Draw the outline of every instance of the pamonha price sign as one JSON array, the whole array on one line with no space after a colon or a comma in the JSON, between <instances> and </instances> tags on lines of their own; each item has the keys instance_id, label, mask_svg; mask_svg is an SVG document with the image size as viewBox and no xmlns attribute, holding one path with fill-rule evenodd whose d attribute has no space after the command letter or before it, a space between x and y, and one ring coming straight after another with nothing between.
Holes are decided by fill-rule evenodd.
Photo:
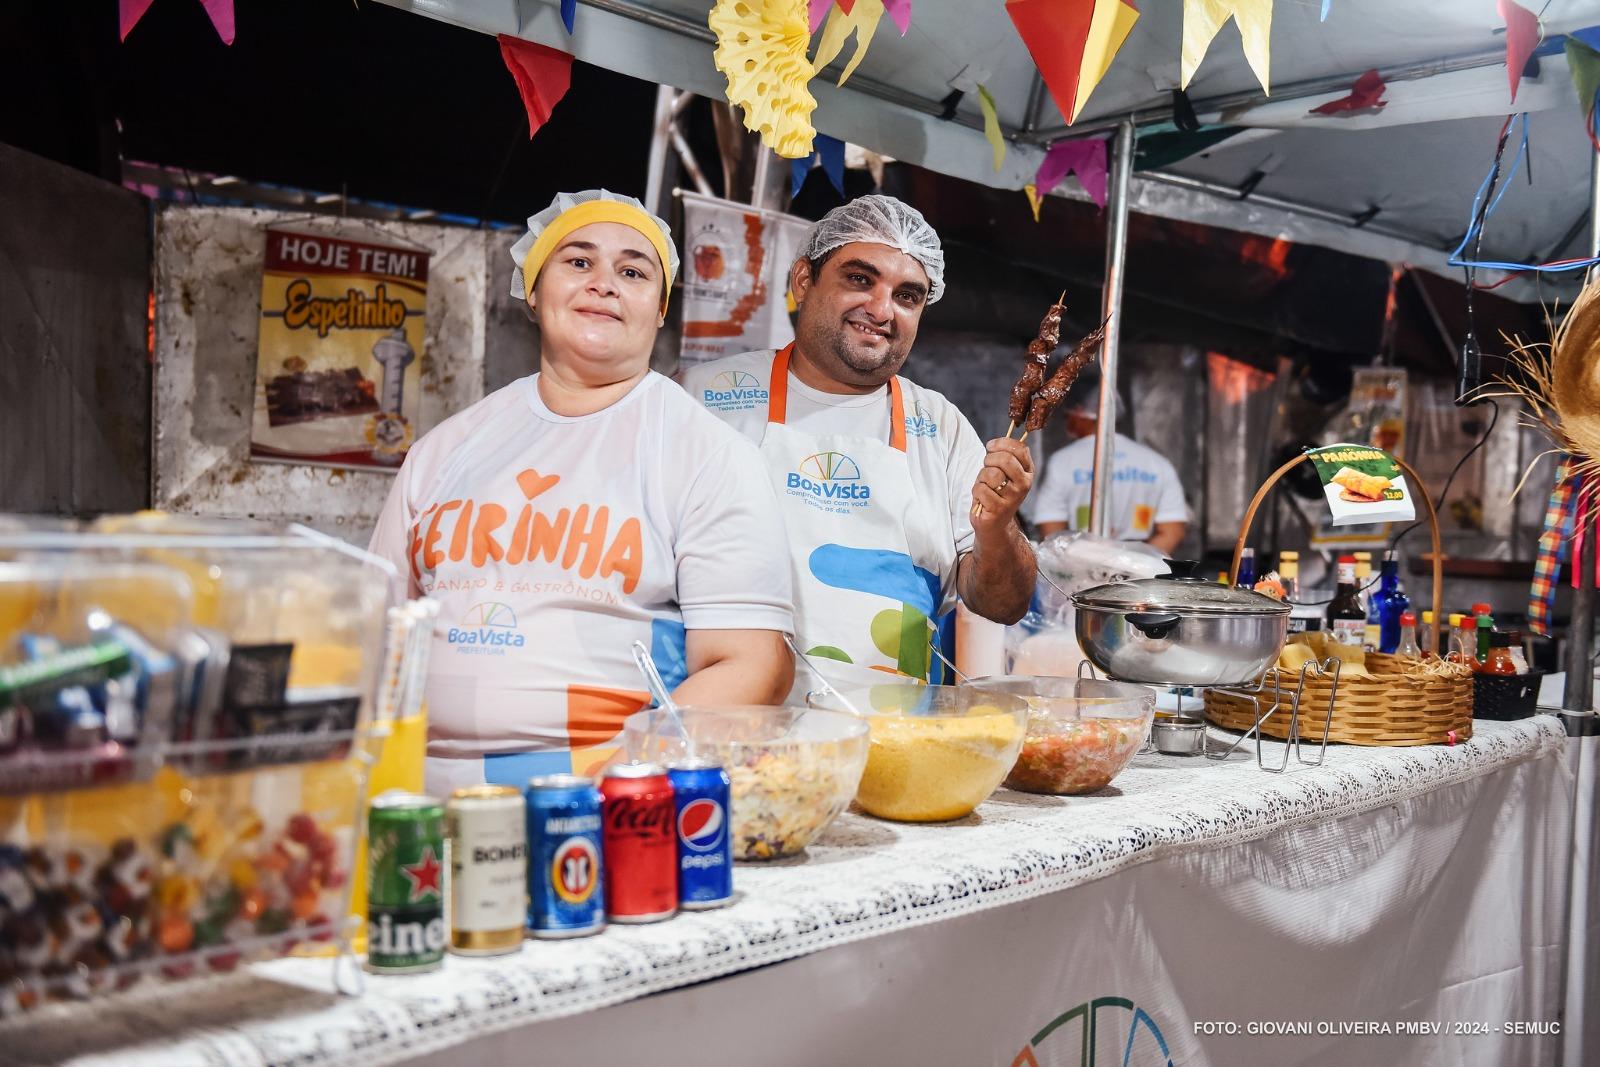
<instances>
[{"instance_id":1,"label":"pamonha price sign","mask_svg":"<svg viewBox=\"0 0 1600 1067\"><path fill-rule=\"evenodd\" d=\"M1331 525L1338 526L1413 520L1415 516L1414 502L1398 462L1386 452L1371 446L1341 443L1309 451L1308 455L1316 469L1331 511Z\"/></svg>"}]
</instances>

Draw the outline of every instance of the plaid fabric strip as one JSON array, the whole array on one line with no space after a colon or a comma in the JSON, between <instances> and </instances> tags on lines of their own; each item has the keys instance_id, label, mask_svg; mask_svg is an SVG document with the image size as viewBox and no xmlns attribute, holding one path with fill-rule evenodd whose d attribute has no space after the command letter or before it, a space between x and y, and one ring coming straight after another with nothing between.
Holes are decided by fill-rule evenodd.
<instances>
[{"instance_id":1,"label":"plaid fabric strip","mask_svg":"<svg viewBox=\"0 0 1600 1067\"><path fill-rule=\"evenodd\" d=\"M1580 479L1571 474L1571 458L1563 458L1558 465L1554 487L1548 502L1531 584L1527 611L1532 631L1544 636L1550 636L1555 591L1561 566L1566 557L1575 517L1575 503Z\"/></svg>"}]
</instances>

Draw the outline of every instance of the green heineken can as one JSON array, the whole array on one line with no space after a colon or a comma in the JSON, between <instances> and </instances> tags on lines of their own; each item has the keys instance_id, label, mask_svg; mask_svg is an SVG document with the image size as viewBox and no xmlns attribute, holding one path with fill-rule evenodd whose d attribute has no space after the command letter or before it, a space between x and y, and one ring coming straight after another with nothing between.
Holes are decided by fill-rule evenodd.
<instances>
[{"instance_id":1,"label":"green heineken can","mask_svg":"<svg viewBox=\"0 0 1600 1067\"><path fill-rule=\"evenodd\" d=\"M373 798L369 814L368 927L368 971L385 974L418 973L440 968L450 933L444 915L444 881L447 865L444 844L444 805L434 797L391 790Z\"/></svg>"}]
</instances>

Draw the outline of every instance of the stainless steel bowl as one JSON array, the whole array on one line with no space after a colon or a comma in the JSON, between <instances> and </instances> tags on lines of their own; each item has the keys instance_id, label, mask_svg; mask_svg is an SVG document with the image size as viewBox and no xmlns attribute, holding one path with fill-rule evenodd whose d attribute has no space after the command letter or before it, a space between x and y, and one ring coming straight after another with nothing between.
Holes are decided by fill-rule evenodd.
<instances>
[{"instance_id":1,"label":"stainless steel bowl","mask_svg":"<svg viewBox=\"0 0 1600 1067\"><path fill-rule=\"evenodd\" d=\"M1117 680L1162 685L1218 686L1250 684L1276 660L1287 636L1290 606L1258 593L1193 578L1161 577L1094 587L1074 595L1076 635L1086 657L1100 670Z\"/></svg>"}]
</instances>

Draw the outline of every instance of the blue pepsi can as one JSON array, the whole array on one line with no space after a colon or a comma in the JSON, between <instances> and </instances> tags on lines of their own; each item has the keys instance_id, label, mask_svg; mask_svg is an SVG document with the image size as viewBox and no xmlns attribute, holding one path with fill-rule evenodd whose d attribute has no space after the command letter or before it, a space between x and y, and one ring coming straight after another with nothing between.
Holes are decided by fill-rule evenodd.
<instances>
[{"instance_id":1,"label":"blue pepsi can","mask_svg":"<svg viewBox=\"0 0 1600 1067\"><path fill-rule=\"evenodd\" d=\"M704 910L726 905L733 897L733 877L730 779L719 762L703 759L680 760L669 765L668 774L674 791L679 874L679 907L685 910Z\"/></svg>"},{"instance_id":2,"label":"blue pepsi can","mask_svg":"<svg viewBox=\"0 0 1600 1067\"><path fill-rule=\"evenodd\" d=\"M603 889L601 795L592 778L566 774L532 777L525 794L528 844L528 928L534 937L552 939L576 937L599 932L606 924Z\"/></svg>"}]
</instances>

